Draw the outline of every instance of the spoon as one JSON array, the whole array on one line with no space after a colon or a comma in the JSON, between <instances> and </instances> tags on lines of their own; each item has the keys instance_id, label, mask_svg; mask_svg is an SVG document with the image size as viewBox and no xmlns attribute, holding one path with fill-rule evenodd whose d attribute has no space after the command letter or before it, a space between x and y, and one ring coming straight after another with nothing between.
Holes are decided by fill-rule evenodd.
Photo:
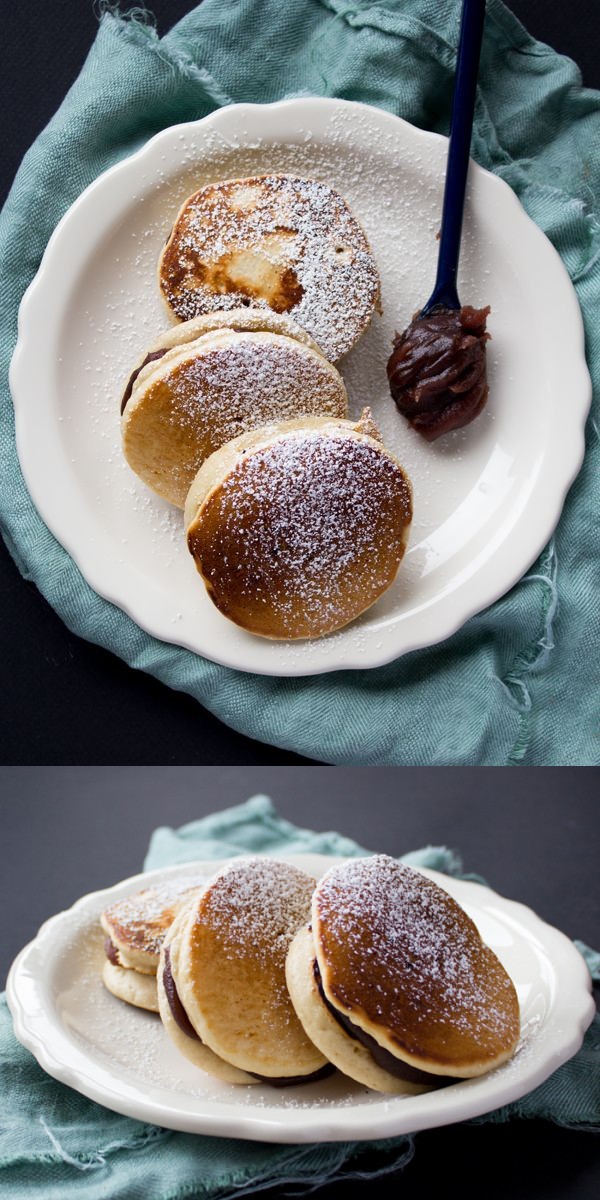
<instances>
[{"instance_id":1,"label":"spoon","mask_svg":"<svg viewBox=\"0 0 600 1200\"><path fill-rule=\"evenodd\" d=\"M451 430L469 423L483 409L488 393L485 357L486 323L489 307L479 310L460 304L456 284L480 51L485 17L485 0L463 0L444 194L436 282L431 296L404 332L396 335L393 352L386 366L392 398L414 428L430 441Z\"/></svg>"}]
</instances>

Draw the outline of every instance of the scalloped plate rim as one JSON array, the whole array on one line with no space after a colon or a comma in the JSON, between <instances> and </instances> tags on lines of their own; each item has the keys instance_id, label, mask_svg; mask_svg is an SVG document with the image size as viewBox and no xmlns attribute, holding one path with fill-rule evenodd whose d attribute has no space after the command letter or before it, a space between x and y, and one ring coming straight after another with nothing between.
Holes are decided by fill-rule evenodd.
<instances>
[{"instance_id":1,"label":"scalloped plate rim","mask_svg":"<svg viewBox=\"0 0 600 1200\"><path fill-rule=\"evenodd\" d=\"M546 236L531 219L506 181L471 161L471 171L484 178L526 232L536 250L547 255L547 265L563 288L564 318L572 342L570 424L561 431L559 473L552 472L553 494L532 513L528 510L527 539L520 538L511 566L498 579L491 559L446 596L446 605L435 610L435 629L419 622L419 630L407 637L404 624L388 618L383 629L361 629L361 638L369 642L366 662L364 648L354 652L350 640L353 624L334 634L325 654L322 649L328 638L316 642L314 652L285 663L278 662L272 648L282 644L248 636L230 653L225 627L220 645L201 645L167 627L159 611L146 612L147 598L143 588L132 595L117 572L112 580L106 573L106 561L96 555L92 544L72 530L68 503L60 500L60 488L48 493L30 425L31 361L27 360L28 346L52 283L52 271L59 266L65 235L77 214L94 200L109 195L112 183L145 164L174 136L219 128L234 119L260 117L262 123L287 112L313 114L355 109L409 138L443 148L447 143L445 136L421 129L381 108L333 98L308 97L283 100L266 105L238 104L221 107L200 120L170 126L158 132L139 149L106 170L83 191L59 221L50 238L37 273L24 294L19 310L18 339L10 365L9 380L15 411L17 449L23 476L38 512L96 593L125 612L140 628L161 641L181 647L225 667L252 673L284 677L314 675L342 669L371 669L393 661L410 652L444 642L470 619L499 599L517 583L542 551L558 522L569 489L582 464L585 450L585 424L591 401L591 381L585 357L584 328L577 297L561 258ZM348 644L340 649L338 639L348 633Z\"/></svg>"},{"instance_id":2,"label":"scalloped plate rim","mask_svg":"<svg viewBox=\"0 0 600 1200\"><path fill-rule=\"evenodd\" d=\"M523 1070L503 1077L503 1067L468 1083L469 1089L452 1088L418 1097L401 1098L394 1112L394 1098L382 1096L380 1102L350 1107L270 1109L270 1116L253 1104L220 1104L210 1097L198 1098L185 1110L185 1093L178 1093L179 1107L150 1100L130 1085L118 1091L118 1067L111 1077L117 1080L114 1092L98 1083L99 1068L69 1036L56 1010L44 1011L43 958L64 946L72 936L71 922L81 914L89 914L90 925L110 902L142 887L175 875L217 869L236 855L225 859L192 861L137 874L116 884L81 897L74 905L44 922L35 938L19 953L10 970L7 983L7 997L17 1038L29 1049L46 1072L102 1105L128 1116L183 1131L292 1144L387 1137L452 1123L482 1115L531 1091L578 1051L595 1010L590 977L583 958L565 935L542 920L530 907L503 897L485 885L417 867L473 909L486 903L518 925L522 941L541 945L556 969L557 989L543 1026L557 1024L559 1036L539 1038L537 1049L533 1033L534 1063L529 1052ZM289 854L262 855L289 861L314 874L347 859L343 856L312 853Z\"/></svg>"}]
</instances>

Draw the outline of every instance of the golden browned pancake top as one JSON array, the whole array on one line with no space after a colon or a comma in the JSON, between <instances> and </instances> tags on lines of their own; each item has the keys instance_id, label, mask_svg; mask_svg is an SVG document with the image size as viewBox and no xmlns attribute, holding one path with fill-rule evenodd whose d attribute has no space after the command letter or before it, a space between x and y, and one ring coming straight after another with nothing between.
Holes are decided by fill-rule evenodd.
<instances>
[{"instance_id":1,"label":"golden browned pancake top","mask_svg":"<svg viewBox=\"0 0 600 1200\"><path fill-rule=\"evenodd\" d=\"M314 339L332 362L352 346L369 321L379 297L379 275L365 235L343 198L325 183L282 175L266 175L209 184L188 198L179 213L159 264L159 279L165 301L181 321L212 310L237 308L241 305L268 307L278 313L289 313Z\"/></svg>"},{"instance_id":2,"label":"golden browned pancake top","mask_svg":"<svg viewBox=\"0 0 600 1200\"><path fill-rule=\"evenodd\" d=\"M314 880L296 867L273 859L237 859L220 872L201 895L182 940L177 983L183 1005L204 1040L227 1060L244 1069L272 1075L303 1074L321 1065L321 1056L308 1039L294 1011L285 981L285 960L292 938L309 917Z\"/></svg>"},{"instance_id":3,"label":"golden browned pancake top","mask_svg":"<svg viewBox=\"0 0 600 1200\"><path fill-rule=\"evenodd\" d=\"M382 855L353 861L330 870L320 882L313 898L313 934L326 997L343 1013L390 1050L426 1066L455 1069L457 1074L508 1056L518 1041L519 1011L515 987L494 953L484 944L472 920L452 897L428 878L389 857Z\"/></svg>"},{"instance_id":4,"label":"golden browned pancake top","mask_svg":"<svg viewBox=\"0 0 600 1200\"><path fill-rule=\"evenodd\" d=\"M349 422L319 426L317 421L311 429L292 428L264 446L240 455L234 468L208 496L188 530L188 544L214 603L226 616L253 632L269 637L290 638L319 636L343 626L372 604L393 580L404 552L412 512L410 484L397 461L375 440L352 429Z\"/></svg>"},{"instance_id":5,"label":"golden browned pancake top","mask_svg":"<svg viewBox=\"0 0 600 1200\"><path fill-rule=\"evenodd\" d=\"M196 917L189 927L192 946L210 944L214 951L230 962L259 964L261 971L283 981L285 957L292 937L308 918L315 880L296 867L277 860L257 857L234 860L218 874L204 890L195 909Z\"/></svg>"},{"instance_id":6,"label":"golden browned pancake top","mask_svg":"<svg viewBox=\"0 0 600 1200\"><path fill-rule=\"evenodd\" d=\"M206 883L206 877L188 877L169 879L119 900L107 908L102 915L102 925L117 946L154 956L158 959L165 934L187 897Z\"/></svg>"},{"instance_id":7,"label":"golden browned pancake top","mask_svg":"<svg viewBox=\"0 0 600 1200\"><path fill-rule=\"evenodd\" d=\"M172 350L151 366L151 374L141 373L123 416L123 447L130 466L159 494L183 507L190 485L202 462L219 447L243 433L273 421L282 421L308 414L346 415L347 393L337 369L320 353L290 337L264 332L237 332L226 330L213 332Z\"/></svg>"}]
</instances>

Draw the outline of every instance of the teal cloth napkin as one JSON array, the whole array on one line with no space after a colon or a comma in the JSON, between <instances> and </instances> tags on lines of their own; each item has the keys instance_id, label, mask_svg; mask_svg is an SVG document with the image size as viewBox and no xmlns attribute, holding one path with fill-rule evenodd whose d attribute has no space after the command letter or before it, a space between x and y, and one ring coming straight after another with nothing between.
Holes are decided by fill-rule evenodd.
<instances>
[{"instance_id":1,"label":"teal cloth napkin","mask_svg":"<svg viewBox=\"0 0 600 1200\"><path fill-rule=\"evenodd\" d=\"M416 1140L408 1136L374 1142L294 1146L271 1145L172 1132L114 1114L45 1075L29 1053L14 1038L4 996L0 1001L0 1069L4 1093L0 1123L0 1194L18 1200L64 1200L74 1195L84 1200L190 1200L245 1194L272 1185L303 1185L307 1188L357 1176L370 1179L402 1168L414 1154ZM243 852L286 853L314 852L355 856L370 852L337 833L316 833L296 827L280 817L267 797L257 795L245 803L193 822L177 830L162 828L154 832L144 865L146 869L201 859L225 857ZM517 1117L542 1117L572 1128L592 1128L600 1126L600 1017L596 1016L579 1054L528 1096L478 1120L503 1121ZM403 860L465 878L458 855L442 847L430 847L403 856ZM600 956L583 948L597 980L600 976Z\"/></svg>"},{"instance_id":2,"label":"teal cloth napkin","mask_svg":"<svg viewBox=\"0 0 600 1200\"><path fill-rule=\"evenodd\" d=\"M88 59L56 115L26 155L0 220L0 441L3 469L0 479L0 523L7 544L24 577L33 581L72 631L111 650L130 664L193 696L234 729L259 740L337 764L594 764L600 760L596 697L598 692L597 597L600 592L600 527L596 518L600 488L600 451L596 407L588 423L586 461L568 497L556 535L527 575L505 596L441 645L409 655L384 668L289 680L253 676L225 669L147 635L123 612L96 596L42 523L29 498L17 464L7 370L15 340L19 300L38 268L49 234L72 201L98 174L170 124L204 117L216 107L233 102L266 102L300 94L336 96L380 106L423 128L447 133L458 26L458 0L223 0L205 0L160 40L140 16L120 17L113 5L105 12ZM585 321L588 357L596 389L600 380L600 153L600 93L582 89L576 65L533 40L498 0L489 0L473 135L473 157L508 183L559 251L577 291Z\"/></svg>"}]
</instances>

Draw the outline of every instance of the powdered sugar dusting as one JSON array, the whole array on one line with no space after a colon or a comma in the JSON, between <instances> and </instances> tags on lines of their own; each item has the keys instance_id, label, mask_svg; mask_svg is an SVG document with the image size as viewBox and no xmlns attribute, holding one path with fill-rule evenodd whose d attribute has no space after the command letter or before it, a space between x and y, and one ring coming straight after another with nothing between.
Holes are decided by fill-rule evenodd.
<instances>
[{"instance_id":1,"label":"powdered sugar dusting","mask_svg":"<svg viewBox=\"0 0 600 1200\"><path fill-rule=\"evenodd\" d=\"M103 915L115 932L116 936L130 946L154 955L159 955L165 934L176 914L192 893L205 885L207 876L187 876L183 878L169 879L152 887L135 893L108 907Z\"/></svg>"},{"instance_id":2,"label":"powdered sugar dusting","mask_svg":"<svg viewBox=\"0 0 600 1200\"><path fill-rule=\"evenodd\" d=\"M216 308L233 309L244 303L291 313L301 326L309 331L328 357L335 360L352 346L368 322L379 293L379 275L365 236L343 198L325 183L288 176L270 175L209 185L193 195L179 217L162 261L161 283L166 299L178 317L184 320Z\"/></svg>"},{"instance_id":3,"label":"powdered sugar dusting","mask_svg":"<svg viewBox=\"0 0 600 1200\"><path fill-rule=\"evenodd\" d=\"M441 1103L445 1120L454 1120L457 1104L473 1117L513 1098L539 1081L541 1063L556 1063L564 1030L571 1027L572 1015L560 1010L561 962L544 938L549 927L520 920L520 910L477 887L451 882L487 939L503 956L516 983L522 1008L522 1042L510 1060L481 1079L465 1080L441 1091L418 1097L388 1096L369 1090L339 1074L298 1089L230 1085L205 1075L175 1049L157 1016L116 1000L102 984L103 938L98 919L108 897L92 895L45 927L23 959L24 986L37 1007L32 1022L45 1010L44 1028L35 1024L51 1058L73 1074L66 1077L71 1086L80 1087L82 1062L87 1086L92 1079L100 1086L100 1101L130 1109L134 1093L141 1104L152 1100L159 1107L147 1119L163 1124L170 1119L180 1128L210 1133L216 1115L237 1109L240 1136L245 1136L248 1120L263 1113L276 1123L311 1110L323 1110L325 1118L347 1111L350 1123L367 1106L372 1111L359 1136L377 1136L378 1122L397 1112L399 1132L405 1109L411 1118ZM203 869L208 880L220 864L208 863L188 870L188 878ZM308 872L320 873L319 861L307 858L299 861ZM346 1137L358 1137L355 1124L349 1123ZM186 866L177 867L177 878L183 878ZM197 1117L197 1125L190 1126L190 1117ZM295 1124L288 1125L293 1138ZM174 878L172 867L166 874Z\"/></svg>"},{"instance_id":4,"label":"powdered sugar dusting","mask_svg":"<svg viewBox=\"0 0 600 1200\"><path fill-rule=\"evenodd\" d=\"M172 398L172 421L189 430L190 436L195 437L199 426L204 438L210 439L211 451L248 430L276 421L291 420L301 415L345 415L346 395L341 377L316 354L298 347L287 339L258 334L235 334L217 347L202 352L173 372L169 380Z\"/></svg>"},{"instance_id":5,"label":"powdered sugar dusting","mask_svg":"<svg viewBox=\"0 0 600 1200\"><path fill-rule=\"evenodd\" d=\"M296 867L277 860L257 857L236 859L222 870L205 894L198 918L199 923L207 922L216 934L222 954L229 959L251 955L264 965L282 969L291 940L300 927L309 920L311 902L315 880Z\"/></svg>"},{"instance_id":6,"label":"powdered sugar dusting","mask_svg":"<svg viewBox=\"0 0 600 1200\"><path fill-rule=\"evenodd\" d=\"M157 1089L165 1090L172 1104L184 1109L236 1104L243 1122L246 1110L262 1109L277 1114L281 1109L351 1108L357 1104L379 1104L383 1098L339 1074L298 1089L273 1088L267 1084L251 1085L232 1085L207 1075L182 1056L170 1040L158 1015L126 1004L111 995L102 984L101 973L104 956L97 924L88 924L78 932L71 954L61 968L57 1000L64 1028L70 1041L84 1051L93 1070L99 1066L109 1073L112 1086L135 1086L142 1097L155 1095Z\"/></svg>"},{"instance_id":7,"label":"powdered sugar dusting","mask_svg":"<svg viewBox=\"0 0 600 1200\"><path fill-rule=\"evenodd\" d=\"M473 1059L492 1057L511 1047L518 1034L518 1008L512 982L492 952L484 946L470 918L444 890L418 872L383 854L347 863L328 872L320 884L313 908L317 944L327 970L330 989L345 1010L365 1013L371 1022L389 1030L398 1044L415 1053L429 1050L445 1062L447 1057L470 1050Z\"/></svg>"},{"instance_id":8,"label":"powdered sugar dusting","mask_svg":"<svg viewBox=\"0 0 600 1200\"><path fill-rule=\"evenodd\" d=\"M293 676L336 667L368 667L385 656L389 644L398 649L402 630L413 631L413 615L431 610L434 625L437 601L468 566L487 554L497 511L505 522L518 479L530 477L531 428L539 423L536 405L524 408L519 398L539 391L539 365L525 345L531 316L530 296L524 297L516 254L474 178L468 186L458 288L473 304L491 302L494 318L490 385L497 399L471 428L449 435L446 446L427 447L399 416L389 397L385 368L395 328L402 328L432 289L443 188L445 150L406 127L373 130L373 109L332 109L325 122L289 108L287 131L270 129L267 109L245 115L224 108L218 118L223 125L173 128L162 154L140 160L132 172L128 208L99 243L93 240L75 286L57 345L54 402L64 457L60 469L86 515L80 561L84 565L92 543L100 566L93 585L156 635L238 668ZM340 191L365 230L382 279L383 316L376 315L354 349L343 359L342 370L354 416L367 401L372 407L385 443L399 458L414 484L415 510L410 547L396 582L365 615L326 639L288 642L251 638L222 618L199 585L181 530L181 515L134 476L121 453L118 401L135 360L143 358L169 320L156 280L156 264L178 208L195 190L209 182L277 172L320 180ZM504 414L497 431L493 411Z\"/></svg>"},{"instance_id":9,"label":"powdered sugar dusting","mask_svg":"<svg viewBox=\"0 0 600 1200\"><path fill-rule=\"evenodd\" d=\"M306 636L337 628L372 602L391 583L401 559L411 510L410 491L401 469L383 450L367 441L338 432L292 431L242 459L206 506L211 531L205 540L201 521L192 541L192 551L199 550L205 577L219 602L234 592L241 609L256 613L259 622L261 605L279 636Z\"/></svg>"}]
</instances>

